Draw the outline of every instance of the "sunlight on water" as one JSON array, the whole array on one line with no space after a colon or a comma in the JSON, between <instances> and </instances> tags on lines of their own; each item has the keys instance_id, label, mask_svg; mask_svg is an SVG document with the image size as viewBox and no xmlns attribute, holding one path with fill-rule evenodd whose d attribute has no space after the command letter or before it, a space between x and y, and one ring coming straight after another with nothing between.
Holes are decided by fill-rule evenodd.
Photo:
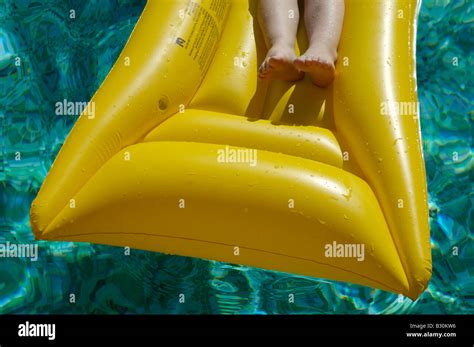
<instances>
[{"instance_id":1,"label":"sunlight on water","mask_svg":"<svg viewBox=\"0 0 474 347\"><path fill-rule=\"evenodd\" d=\"M132 250L132 256L124 256L124 249L84 244L39 242L41 256L37 262L21 259L0 259L0 313L226 313L255 313L259 314L292 313L314 314L335 313L474 313L474 248L472 240L473 207L472 184L468 176L472 171L472 109L473 91L472 60L474 3L470 1L426 1L421 8L418 35L418 74L424 153L428 177L433 259L433 278L427 291L414 303L401 296L359 286L302 277L202 260ZM29 206L77 117L55 117L54 104L59 100L88 101L104 79L124 45L144 5L144 0L50 1L0 0L0 95L1 153L0 242L33 242L29 221ZM71 7L76 10L76 20L69 19ZM179 294L185 294L185 303L178 304ZM69 303L70 294L75 294L75 303ZM21 161L14 160L17 152L21 152ZM288 303L289 294L294 297L294 303ZM19 66L14 63L21 58Z\"/></svg>"}]
</instances>

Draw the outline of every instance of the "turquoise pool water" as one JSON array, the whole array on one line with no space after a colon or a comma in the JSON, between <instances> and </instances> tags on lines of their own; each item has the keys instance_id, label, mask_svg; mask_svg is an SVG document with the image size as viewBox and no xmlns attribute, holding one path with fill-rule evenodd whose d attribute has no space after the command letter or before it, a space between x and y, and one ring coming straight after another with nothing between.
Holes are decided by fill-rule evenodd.
<instances>
[{"instance_id":1,"label":"turquoise pool water","mask_svg":"<svg viewBox=\"0 0 474 347\"><path fill-rule=\"evenodd\" d=\"M428 178L433 260L433 277L427 291L415 302L397 295L363 287L190 258L135 251L128 257L123 255L123 249L85 244L34 242L29 225L29 207L76 117L54 117L54 105L57 100L89 100L106 75L120 52L145 4L145 0L0 0L0 139L1 143L0 160L0 243L34 243L39 245L39 259L35 262L22 258L0 258L0 313L254 313L258 314L295 313L313 314L334 313L474 313L473 181L472 132L474 3L468 0L424 0L420 14L417 51L419 92L424 153ZM177 303L180 293L187 295L185 303ZM295 294L295 303L288 304L289 293ZM70 20L70 9L76 9L76 19ZM75 294L75 303L70 303L70 294Z\"/></svg>"}]
</instances>

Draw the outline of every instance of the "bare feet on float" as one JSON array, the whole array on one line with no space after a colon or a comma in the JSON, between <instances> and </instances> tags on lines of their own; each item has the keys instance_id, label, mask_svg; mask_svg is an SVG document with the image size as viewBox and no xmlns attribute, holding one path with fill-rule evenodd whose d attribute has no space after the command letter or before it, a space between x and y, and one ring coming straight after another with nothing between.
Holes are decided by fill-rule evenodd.
<instances>
[{"instance_id":1,"label":"bare feet on float","mask_svg":"<svg viewBox=\"0 0 474 347\"><path fill-rule=\"evenodd\" d=\"M321 48L317 48L315 49L310 47L304 54L294 60L294 64L295 68L302 72L307 73L312 81L316 86L324 88L329 86L333 81L335 77L335 54L329 54L327 49Z\"/></svg>"},{"instance_id":2,"label":"bare feet on float","mask_svg":"<svg viewBox=\"0 0 474 347\"><path fill-rule=\"evenodd\" d=\"M335 77L335 68L336 54L342 29L344 14L344 0L304 0L304 22L310 48L300 57L296 58L294 49L299 19L299 9L297 0L258 0L258 18L267 46L271 48L259 70L259 76L263 78L282 79L288 81L296 81L302 78L305 72L309 75L313 83L320 87L327 87L332 83ZM291 12L293 16L287 16Z\"/></svg>"},{"instance_id":3,"label":"bare feet on float","mask_svg":"<svg viewBox=\"0 0 474 347\"><path fill-rule=\"evenodd\" d=\"M294 49L283 45L274 45L268 52L266 57L259 69L259 78L264 79L274 79L288 81L292 81L290 82L301 80L304 76L304 72L297 69L294 64L296 57Z\"/></svg>"}]
</instances>

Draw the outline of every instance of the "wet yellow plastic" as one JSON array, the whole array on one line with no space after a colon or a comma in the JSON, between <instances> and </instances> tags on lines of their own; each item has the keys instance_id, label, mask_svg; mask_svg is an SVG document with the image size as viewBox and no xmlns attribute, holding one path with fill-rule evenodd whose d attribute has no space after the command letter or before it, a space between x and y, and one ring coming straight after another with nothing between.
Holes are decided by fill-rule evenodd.
<instances>
[{"instance_id":1,"label":"wet yellow plastic","mask_svg":"<svg viewBox=\"0 0 474 347\"><path fill-rule=\"evenodd\" d=\"M256 20L255 1L227 0L179 1L149 1L127 44L115 65L91 102L95 103L96 116L81 115L58 155L31 209L31 225L37 239L92 242L216 260L360 284L403 294L415 300L426 288L431 274L431 261L425 173L417 111L406 114L386 105L416 105L415 34L418 3L414 0L347 0L335 83L327 89L316 88L308 79L295 83L257 80L257 67L266 53L262 36ZM327 257L326 246L336 244L365 245L365 256L362 261L354 257ZM218 157L223 150L235 153L240 151L255 155L256 162L221 162ZM299 29L297 50L303 50L307 44L304 31Z\"/></svg>"},{"instance_id":2,"label":"wet yellow plastic","mask_svg":"<svg viewBox=\"0 0 474 347\"><path fill-rule=\"evenodd\" d=\"M338 167L342 168L343 164L342 153L336 138L330 130L313 126L299 126L275 125L266 120L248 120L247 118L201 110L188 110L183 113L179 113L170 118L145 137L144 142L163 141L178 141L211 143L244 147L281 153L307 158Z\"/></svg>"}]
</instances>

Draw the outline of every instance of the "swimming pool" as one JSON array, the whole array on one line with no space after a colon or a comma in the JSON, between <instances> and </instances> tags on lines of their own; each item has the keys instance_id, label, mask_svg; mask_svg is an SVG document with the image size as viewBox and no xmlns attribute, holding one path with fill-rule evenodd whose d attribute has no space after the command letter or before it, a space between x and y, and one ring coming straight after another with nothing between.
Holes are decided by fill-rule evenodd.
<instances>
[{"instance_id":1,"label":"swimming pool","mask_svg":"<svg viewBox=\"0 0 474 347\"><path fill-rule=\"evenodd\" d=\"M130 256L125 255L123 249L85 244L34 242L29 223L29 207L64 140L76 120L75 116L55 117L56 100L89 100L110 69L125 43L145 3L141 0L52 1L0 0L0 93L1 155L0 243L24 243L38 245L39 256L37 262L26 258L0 258L0 313L254 313L261 314L294 313L312 314L337 313L472 313L474 309L474 247L472 241L473 212L472 173L472 110L473 90L472 61L474 5L471 1L427 0L423 2L418 28L417 66L423 142L428 182L433 260L433 277L427 291L415 302L397 295L364 287L196 259L133 250ZM179 294L186 294L185 303L179 303ZM294 303L288 303L288 294L294 294Z\"/></svg>"}]
</instances>

